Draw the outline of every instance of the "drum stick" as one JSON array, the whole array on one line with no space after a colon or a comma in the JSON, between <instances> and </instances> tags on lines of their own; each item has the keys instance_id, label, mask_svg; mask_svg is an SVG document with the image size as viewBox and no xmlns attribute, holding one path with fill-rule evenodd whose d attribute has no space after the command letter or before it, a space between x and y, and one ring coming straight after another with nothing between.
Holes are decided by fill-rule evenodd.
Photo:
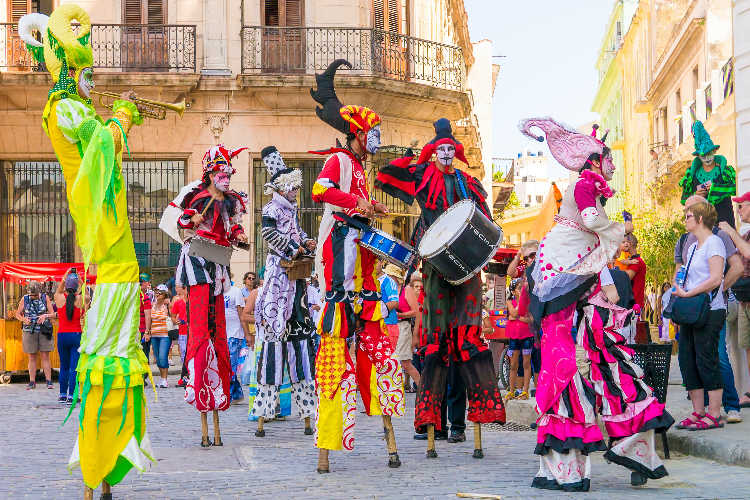
<instances>
[{"instance_id":1,"label":"drum stick","mask_svg":"<svg viewBox=\"0 0 750 500\"><path fill-rule=\"evenodd\" d=\"M201 213L201 216L204 216L206 212L211 205L215 199L213 196L212 197L209 201L206 206Z\"/></svg>"}]
</instances>

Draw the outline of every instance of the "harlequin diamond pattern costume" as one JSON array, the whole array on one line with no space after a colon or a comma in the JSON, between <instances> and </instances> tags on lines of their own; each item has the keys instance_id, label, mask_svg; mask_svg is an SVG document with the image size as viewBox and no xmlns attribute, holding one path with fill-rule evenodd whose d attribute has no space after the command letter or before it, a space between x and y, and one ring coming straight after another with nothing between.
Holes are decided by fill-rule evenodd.
<instances>
[{"instance_id":1,"label":"harlequin diamond pattern costume","mask_svg":"<svg viewBox=\"0 0 750 500\"><path fill-rule=\"evenodd\" d=\"M582 173L579 178L565 193L555 225L541 242L538 255L530 276L529 288L541 303L542 345L542 363L536 395L538 422L536 454L540 455L540 469L532 484L536 487L572 491L588 491L590 484L590 452L607 450L596 420L600 415L610 437L618 442L604 454L607 460L624 466L634 471L631 481L661 478L668 473L654 450L654 431L672 426L673 420L642 379L644 373L632 359L632 350L625 346L625 339L619 332L629 312L607 301L603 288L613 283L606 264L618 250L624 235L623 225L608 220L602 203L613 194L607 183L615 169L604 141L596 138L596 130L590 135L575 132L548 118L527 120L521 123L522 133L541 141L530 129L536 127L544 131L552 154L565 168ZM590 369L585 377L577 369L575 344L571 332L577 316L577 341L585 350ZM591 169L600 169L603 176Z\"/></svg>"},{"instance_id":2,"label":"harlequin diamond pattern costume","mask_svg":"<svg viewBox=\"0 0 750 500\"><path fill-rule=\"evenodd\" d=\"M262 157L270 178L263 191L273 198L263 207L261 233L269 248L265 265L264 284L257 298L254 313L255 317L257 341L262 343L257 362L257 391L251 413L255 417L270 419L276 417L276 405L285 372L292 384L292 397L296 404L299 418L311 418L315 410L313 333L314 327L309 311L306 294L307 287L304 279L290 280L285 269L281 267L282 259L290 261L296 258L313 254L310 249L314 241L300 228L297 210L296 196L302 184L301 170L287 168L281 155L273 145L262 150Z\"/></svg>"},{"instance_id":3,"label":"harlequin diamond pattern costume","mask_svg":"<svg viewBox=\"0 0 750 500\"><path fill-rule=\"evenodd\" d=\"M404 412L403 376L399 362L393 356L394 348L386 335L380 305L379 283L375 271L376 255L357 244L359 231L334 217L334 212L341 212L366 222L356 211L358 197L370 201L365 171L359 157L349 148L334 147L318 154L329 154L313 188L313 201L326 204L319 231L316 259L316 269L325 299L318 326L321 342L316 360L316 385L318 396L318 409L316 443L318 448L329 450L352 449L354 424L356 412L356 391L359 387L367 415L401 416ZM356 141L356 131L367 133L368 151L373 154L379 145L379 116L368 108L354 105L343 106L336 97L333 80L337 67L350 64L343 60L337 60L322 74L316 76L318 89L311 94L323 107L316 110L321 119L346 135L348 141ZM352 338L356 332L356 367L347 350L347 338ZM388 445L393 459L397 460L394 441ZM391 419L384 419L387 428Z\"/></svg>"},{"instance_id":4,"label":"harlequin diamond pattern costume","mask_svg":"<svg viewBox=\"0 0 750 500\"><path fill-rule=\"evenodd\" d=\"M85 264L97 263L97 287L82 333L76 390L72 400L81 400L78 437L68 465L70 469L80 464L84 483L89 488L96 488L103 480L112 485L119 483L133 466L142 472L153 456L146 429L143 375L151 371L140 347L138 267L127 213L126 190L121 171L122 151L127 148L127 134L132 126L142 122L138 109L130 101L116 100L113 105L114 116L106 122L96 114L88 93L93 86L93 58L89 38L91 26L88 14L77 5L67 4L56 9L49 18L41 14L29 14L19 21L19 33L37 60L46 64L55 83L49 94L43 114L43 128L50 138L65 179L69 210L76 225L77 242L82 251ZM78 35L74 35L70 25L73 20L79 22ZM36 41L31 30L42 33L43 43Z\"/></svg>"},{"instance_id":5,"label":"harlequin diamond pattern costume","mask_svg":"<svg viewBox=\"0 0 750 500\"><path fill-rule=\"evenodd\" d=\"M246 148L230 149L218 145L211 148L203 157L203 176L201 181L181 199L173 201L183 210L176 223L183 229L185 237L176 273L176 284L187 287L190 306L188 322L190 330L186 356L189 377L184 399L201 413L227 409L230 404L231 367L227 342L223 294L229 291L231 285L228 266L191 253L190 248L194 238L198 237L223 247L230 247L245 232L240 224L242 215L246 212L246 194L228 189L228 180L235 171L230 161ZM222 188L224 200L214 199L208 189L211 173L221 176L226 184ZM197 214L203 214L203 221L196 225L191 219Z\"/></svg>"},{"instance_id":6,"label":"harlequin diamond pattern costume","mask_svg":"<svg viewBox=\"0 0 750 500\"><path fill-rule=\"evenodd\" d=\"M459 285L453 285L444 280L429 262L423 261L422 268L425 295L424 310L424 324L420 347L425 358L416 400L415 426L419 431L431 423L437 430L441 430L441 405L445 392L449 363L455 363L465 383L469 402L468 419L476 423L505 422L505 410L497 386L491 353L481 338L482 309L481 280L478 275ZM395 160L381 169L375 182L379 188L410 205L416 200L420 204L421 214L410 243L417 248L426 229L449 207L460 200L471 199L491 220L491 215L485 200L486 194L480 183L473 177L451 166L454 157L467 164L462 145L452 135L450 122L444 118L435 122L436 137L423 148L416 164L411 164L413 155ZM435 152L442 164L429 160Z\"/></svg>"}]
</instances>

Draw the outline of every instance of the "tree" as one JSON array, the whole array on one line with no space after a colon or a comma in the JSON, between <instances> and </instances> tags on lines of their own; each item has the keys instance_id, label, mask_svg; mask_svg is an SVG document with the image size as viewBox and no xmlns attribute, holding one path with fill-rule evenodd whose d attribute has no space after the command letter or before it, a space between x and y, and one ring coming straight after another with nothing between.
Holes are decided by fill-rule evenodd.
<instances>
[{"instance_id":1,"label":"tree","mask_svg":"<svg viewBox=\"0 0 750 500\"><path fill-rule=\"evenodd\" d=\"M496 210L493 214L493 219L497 221L502 220L504 214L507 210L511 210L520 206L520 202L515 192L516 191L512 191L507 202L502 210Z\"/></svg>"},{"instance_id":2,"label":"tree","mask_svg":"<svg viewBox=\"0 0 750 500\"><path fill-rule=\"evenodd\" d=\"M658 287L665 282L671 282L674 270L674 248L679 238L685 231L684 221L674 213L667 216L652 209L634 213L633 217L634 223L634 233L638 240L638 251L647 266L646 280L650 284Z\"/></svg>"}]
</instances>

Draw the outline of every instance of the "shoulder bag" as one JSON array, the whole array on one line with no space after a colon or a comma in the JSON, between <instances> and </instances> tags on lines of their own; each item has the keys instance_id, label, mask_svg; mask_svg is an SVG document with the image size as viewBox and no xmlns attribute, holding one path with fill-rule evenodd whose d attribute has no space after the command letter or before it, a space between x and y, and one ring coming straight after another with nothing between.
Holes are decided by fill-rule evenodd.
<instances>
[{"instance_id":1,"label":"shoulder bag","mask_svg":"<svg viewBox=\"0 0 750 500\"><path fill-rule=\"evenodd\" d=\"M703 293L690 297L678 297L673 294L667 307L664 312L664 316L670 319L679 325L691 325L698 328L702 327L707 321L710 310L710 305L715 295L716 290L710 294ZM686 284L692 260L697 249L697 243L691 255L687 265L684 281Z\"/></svg>"}]
</instances>

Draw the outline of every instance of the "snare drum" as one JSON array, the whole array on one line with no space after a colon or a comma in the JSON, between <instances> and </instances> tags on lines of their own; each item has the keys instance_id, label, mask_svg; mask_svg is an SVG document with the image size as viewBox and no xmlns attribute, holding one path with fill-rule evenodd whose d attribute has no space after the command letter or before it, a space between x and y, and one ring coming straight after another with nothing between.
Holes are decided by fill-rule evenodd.
<instances>
[{"instance_id":1,"label":"snare drum","mask_svg":"<svg viewBox=\"0 0 750 500\"><path fill-rule=\"evenodd\" d=\"M456 285L463 283L479 272L495 254L502 242L503 234L501 228L488 219L471 200L461 200L438 217L423 235L418 250L421 257L431 263L448 283Z\"/></svg>"},{"instance_id":2,"label":"snare drum","mask_svg":"<svg viewBox=\"0 0 750 500\"><path fill-rule=\"evenodd\" d=\"M415 258L414 248L402 241L376 228L369 227L361 229L359 244L387 261L407 270Z\"/></svg>"}]
</instances>

